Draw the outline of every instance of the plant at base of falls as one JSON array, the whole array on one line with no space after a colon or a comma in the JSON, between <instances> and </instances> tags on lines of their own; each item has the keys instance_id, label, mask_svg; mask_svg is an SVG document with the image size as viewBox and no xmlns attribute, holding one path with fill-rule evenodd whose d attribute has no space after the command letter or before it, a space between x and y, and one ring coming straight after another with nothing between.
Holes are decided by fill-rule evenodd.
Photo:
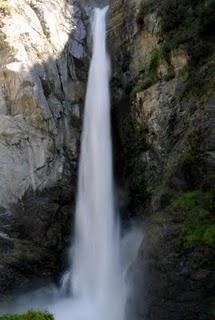
<instances>
[{"instance_id":1,"label":"plant at base of falls","mask_svg":"<svg viewBox=\"0 0 215 320\"><path fill-rule=\"evenodd\" d=\"M185 248L191 247L200 244L204 244L212 246L215 244L215 223L213 215L214 203L214 197L213 193L209 192L204 192L200 190L193 191L187 192L181 194L175 198L172 202L170 206L170 210L173 214L180 215L182 222L182 227L181 231L180 240L182 244Z\"/></svg>"},{"instance_id":2,"label":"plant at base of falls","mask_svg":"<svg viewBox=\"0 0 215 320\"><path fill-rule=\"evenodd\" d=\"M35 311L30 310L23 314L8 314L0 316L0 320L54 320L54 317L50 314L47 312L45 312Z\"/></svg>"}]
</instances>

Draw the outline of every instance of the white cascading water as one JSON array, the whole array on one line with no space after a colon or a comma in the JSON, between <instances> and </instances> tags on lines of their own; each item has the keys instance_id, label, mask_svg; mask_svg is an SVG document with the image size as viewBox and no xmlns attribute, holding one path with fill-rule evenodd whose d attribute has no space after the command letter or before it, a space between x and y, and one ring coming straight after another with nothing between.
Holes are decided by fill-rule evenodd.
<instances>
[{"instance_id":1,"label":"white cascading water","mask_svg":"<svg viewBox=\"0 0 215 320\"><path fill-rule=\"evenodd\" d=\"M115 212L113 190L112 149L110 115L110 93L109 89L110 71L110 62L106 50L106 15L108 7L101 9L96 8L94 12L93 33L93 54L90 67L86 97L79 169L78 186L78 192L75 217L75 239L71 254L71 260L72 270L66 275L65 282L68 289L68 279L73 298L69 301L62 302L53 309L56 319L67 319L71 317L75 320L124 320L126 297L126 292L120 257L120 235L119 224Z\"/></svg>"},{"instance_id":2,"label":"white cascading water","mask_svg":"<svg viewBox=\"0 0 215 320\"><path fill-rule=\"evenodd\" d=\"M113 191L112 150L110 116L110 94L109 90L110 70L110 64L106 49L106 14L108 7L101 9L95 9L93 29L93 54L90 67L86 98L80 160L77 204L75 220L75 243L74 248L72 278L72 291L77 299L86 302L92 310L92 319L122 320L124 318L125 302L125 291L122 271L120 261L120 238L119 225L115 213Z\"/></svg>"}]
</instances>

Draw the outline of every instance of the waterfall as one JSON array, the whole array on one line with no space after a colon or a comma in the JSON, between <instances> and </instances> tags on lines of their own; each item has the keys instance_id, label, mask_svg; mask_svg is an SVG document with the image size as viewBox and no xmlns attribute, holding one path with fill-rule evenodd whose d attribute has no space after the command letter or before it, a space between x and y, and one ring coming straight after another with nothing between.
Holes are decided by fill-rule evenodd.
<instances>
[{"instance_id":1,"label":"waterfall","mask_svg":"<svg viewBox=\"0 0 215 320\"><path fill-rule=\"evenodd\" d=\"M93 27L93 54L90 66L86 96L79 166L78 189L75 218L75 237L74 244L71 250L71 271L64 276L63 290L72 292L72 298L67 298L64 302L60 301L55 308L51 308L57 320L74 318L74 320L124 320L126 297L126 288L124 279L125 273L122 269L120 247L120 230L114 204L113 185L112 153L110 107L110 92L109 88L110 72L110 62L106 50L106 15L108 7L102 9L95 9Z\"/></svg>"},{"instance_id":2,"label":"waterfall","mask_svg":"<svg viewBox=\"0 0 215 320\"><path fill-rule=\"evenodd\" d=\"M64 292L69 292L73 295L61 300L48 310L53 312L56 320L124 320L128 293L128 289L125 278L132 263L135 259L142 240L142 234L136 228L132 228L126 232L123 238L120 237L120 228L114 203L113 186L112 144L111 137L110 100L110 91L109 87L110 75L110 63L106 48L106 15L108 7L101 9L96 8L94 12L93 31L93 54L90 66L85 104L81 149L79 165L78 190L75 217L75 236L74 243L71 249L71 270L65 275L62 287Z\"/></svg>"},{"instance_id":3,"label":"waterfall","mask_svg":"<svg viewBox=\"0 0 215 320\"><path fill-rule=\"evenodd\" d=\"M115 214L113 190L112 150L110 116L110 94L109 90L110 68L110 64L106 49L106 14L108 7L101 9L95 9L93 28L93 54L90 67L86 97L84 116L83 130L81 142L81 150L79 170L78 191L75 219L75 235L74 254L72 258L73 263L72 278L72 290L76 299L89 303L93 307L94 318L112 320L118 320L123 319L124 305L125 301L124 297L123 279L120 262L120 236L119 225Z\"/></svg>"}]
</instances>

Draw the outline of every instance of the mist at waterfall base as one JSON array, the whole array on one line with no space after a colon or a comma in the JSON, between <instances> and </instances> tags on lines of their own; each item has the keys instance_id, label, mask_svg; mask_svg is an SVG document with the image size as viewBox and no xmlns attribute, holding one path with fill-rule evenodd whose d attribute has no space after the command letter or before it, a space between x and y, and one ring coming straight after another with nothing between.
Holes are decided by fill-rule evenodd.
<instances>
[{"instance_id":1,"label":"mist at waterfall base","mask_svg":"<svg viewBox=\"0 0 215 320\"><path fill-rule=\"evenodd\" d=\"M101 9L96 8L94 12L93 33L93 54L90 67L86 97L79 169L78 190L75 218L75 240L70 251L71 269L63 276L61 289L50 288L45 292L31 294L26 298L20 298L16 305L19 312L29 308L44 309L54 314L56 320L65 320L69 319L80 320L124 320L129 289L127 275L130 266L135 259L142 239L142 233L134 227L121 238L120 231L120 225L114 201L112 159L111 125L110 114L110 94L109 90L110 72L110 62L106 50L106 14L108 7Z\"/></svg>"}]
</instances>

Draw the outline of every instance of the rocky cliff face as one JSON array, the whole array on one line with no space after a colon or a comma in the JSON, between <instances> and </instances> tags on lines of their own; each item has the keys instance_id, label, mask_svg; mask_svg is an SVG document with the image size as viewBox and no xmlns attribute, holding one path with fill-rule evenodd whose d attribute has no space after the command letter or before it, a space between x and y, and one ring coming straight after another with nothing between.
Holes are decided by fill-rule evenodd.
<instances>
[{"instance_id":1,"label":"rocky cliff face","mask_svg":"<svg viewBox=\"0 0 215 320\"><path fill-rule=\"evenodd\" d=\"M214 262L211 258L215 241L214 210L215 134L214 89L214 32L214 1L122 1L112 1L112 16L109 30L110 46L113 62L113 120L116 131L116 170L118 174L119 186L129 197L126 216L137 215L145 220L145 236L137 263L135 281L139 286L132 303L134 313L137 318L152 319L209 319L213 317L213 277Z\"/></svg>"},{"instance_id":2,"label":"rocky cliff face","mask_svg":"<svg viewBox=\"0 0 215 320\"><path fill-rule=\"evenodd\" d=\"M0 5L0 113L0 181L1 185L0 196L0 247L1 253L0 270L0 293L6 293L8 289L29 286L29 281L40 276L44 281L48 281L60 271L63 248L68 245L76 182L77 152L79 143L80 123L86 80L86 70L87 56L85 16L81 8L72 1L11 1L1 0Z\"/></svg>"}]
</instances>

